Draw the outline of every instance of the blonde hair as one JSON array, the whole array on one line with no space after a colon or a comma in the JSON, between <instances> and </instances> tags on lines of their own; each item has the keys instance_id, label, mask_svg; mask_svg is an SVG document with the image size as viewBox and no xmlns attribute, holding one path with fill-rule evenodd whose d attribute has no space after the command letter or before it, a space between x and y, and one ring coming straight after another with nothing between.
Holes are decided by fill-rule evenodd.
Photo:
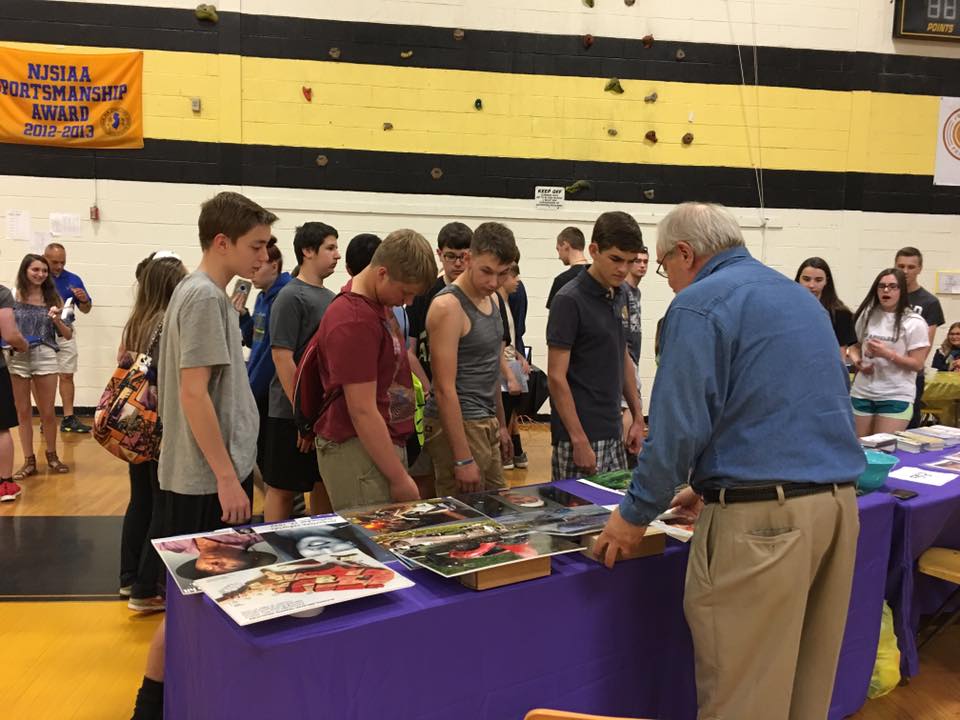
<instances>
[{"instance_id":1,"label":"blonde hair","mask_svg":"<svg viewBox=\"0 0 960 720\"><path fill-rule=\"evenodd\" d=\"M135 301L131 314L123 330L122 339L123 348L130 353L147 353L151 351L149 344L157 328L163 317L176 285L187 275L187 270L180 259L173 257L166 257L158 260L150 260L142 271Z\"/></svg>"},{"instance_id":2,"label":"blonde hair","mask_svg":"<svg viewBox=\"0 0 960 720\"><path fill-rule=\"evenodd\" d=\"M955 328L960 328L960 322L954 322L949 327L945 338L940 348L941 353L946 357L955 349L960 349L960 345L956 347L950 344L949 335Z\"/></svg>"},{"instance_id":3,"label":"blonde hair","mask_svg":"<svg viewBox=\"0 0 960 720\"><path fill-rule=\"evenodd\" d=\"M422 287L422 291L426 291L437 278L438 270L433 250L425 238L414 230L402 229L391 232L376 249L370 262L371 267L384 267L391 279L398 282L418 285Z\"/></svg>"}]
</instances>

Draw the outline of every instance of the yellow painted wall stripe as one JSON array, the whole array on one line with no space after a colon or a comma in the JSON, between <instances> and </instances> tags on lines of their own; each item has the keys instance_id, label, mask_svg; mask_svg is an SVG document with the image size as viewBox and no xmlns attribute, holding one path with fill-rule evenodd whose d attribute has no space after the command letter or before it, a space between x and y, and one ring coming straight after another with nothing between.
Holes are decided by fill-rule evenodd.
<instances>
[{"instance_id":1,"label":"yellow painted wall stripe","mask_svg":"<svg viewBox=\"0 0 960 720\"><path fill-rule=\"evenodd\" d=\"M144 68L145 136L156 139L481 156L699 166L751 167L758 163L771 169L931 175L933 171L939 97L929 96L633 80L624 80L625 95L604 93L605 79L413 68L146 50ZM200 97L204 107L198 116L190 110L190 97ZM56 51L57 46L11 43L15 46ZM655 145L643 140L647 130L655 130L660 141ZM693 145L683 146L680 138L689 131L696 136ZM657 103L644 103L643 96L655 90L660 97ZM313 89L313 101L308 103L301 92L304 85ZM103 48L69 48L73 51L106 52ZM474 110L474 99L482 98L483 111ZM384 122L392 123L394 130L383 131Z\"/></svg>"}]
</instances>

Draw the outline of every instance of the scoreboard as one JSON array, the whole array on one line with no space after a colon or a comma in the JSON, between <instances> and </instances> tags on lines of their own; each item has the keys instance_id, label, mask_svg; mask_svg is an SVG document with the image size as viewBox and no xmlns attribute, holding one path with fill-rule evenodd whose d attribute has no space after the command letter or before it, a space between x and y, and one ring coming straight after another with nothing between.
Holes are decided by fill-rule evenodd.
<instances>
[{"instance_id":1,"label":"scoreboard","mask_svg":"<svg viewBox=\"0 0 960 720\"><path fill-rule=\"evenodd\" d=\"M894 37L917 39L932 39L960 41L960 0L895 0Z\"/></svg>"}]
</instances>

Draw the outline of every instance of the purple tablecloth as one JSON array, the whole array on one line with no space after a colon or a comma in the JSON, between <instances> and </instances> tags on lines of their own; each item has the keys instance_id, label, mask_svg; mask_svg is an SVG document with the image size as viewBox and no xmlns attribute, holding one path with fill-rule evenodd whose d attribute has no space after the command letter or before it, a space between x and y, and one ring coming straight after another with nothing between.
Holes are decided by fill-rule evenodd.
<instances>
[{"instance_id":1,"label":"purple tablecloth","mask_svg":"<svg viewBox=\"0 0 960 720\"><path fill-rule=\"evenodd\" d=\"M611 572L577 553L554 558L552 576L478 593L424 570L410 573L417 585L412 589L333 606L314 619L281 619L241 629L204 597L180 595L175 585L169 585L167 606L166 715L177 720L284 716L330 720L449 720L520 720L530 708L541 706L584 712L675 720L692 720L696 715L692 645L681 607L687 547L669 540L666 554L622 563ZM875 493L860 499L861 532L851 605L830 718L842 718L863 704L875 656L892 521L892 499ZM594 501L609 503L616 499L570 480L560 484Z\"/></svg>"},{"instance_id":2,"label":"purple tablecloth","mask_svg":"<svg viewBox=\"0 0 960 720\"><path fill-rule=\"evenodd\" d=\"M960 549L960 477L940 487L893 479L887 479L887 487L907 489L918 493L918 497L896 503L894 515L894 529L887 583L886 596L894 615L895 628L901 652L901 671L904 676L914 676L919 670L919 659L916 647L916 636L920 615L934 612L954 586L945 582L918 575L916 568L917 559L926 550L933 546L942 546ZM959 451L959 446L943 452L918 454L897 453L901 466L919 466Z\"/></svg>"}]
</instances>

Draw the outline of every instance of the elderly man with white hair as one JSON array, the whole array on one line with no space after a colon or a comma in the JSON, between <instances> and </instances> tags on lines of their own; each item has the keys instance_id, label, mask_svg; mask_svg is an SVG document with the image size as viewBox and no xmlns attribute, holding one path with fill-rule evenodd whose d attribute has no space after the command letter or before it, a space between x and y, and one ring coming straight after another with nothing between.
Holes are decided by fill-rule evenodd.
<instances>
[{"instance_id":1,"label":"elderly man with white hair","mask_svg":"<svg viewBox=\"0 0 960 720\"><path fill-rule=\"evenodd\" d=\"M657 271L676 293L663 322L661 360L650 404L651 427L625 498L611 517L597 545L597 554L609 567L637 546L651 520L671 505L697 520L687 569L684 609L694 642L700 719L819 720L827 716L849 601L859 524L854 484L866 464L855 434L845 370L836 352L836 341L826 311L803 287L751 257L735 219L723 207L702 203L684 203L670 212L658 226Z\"/></svg>"}]
</instances>

